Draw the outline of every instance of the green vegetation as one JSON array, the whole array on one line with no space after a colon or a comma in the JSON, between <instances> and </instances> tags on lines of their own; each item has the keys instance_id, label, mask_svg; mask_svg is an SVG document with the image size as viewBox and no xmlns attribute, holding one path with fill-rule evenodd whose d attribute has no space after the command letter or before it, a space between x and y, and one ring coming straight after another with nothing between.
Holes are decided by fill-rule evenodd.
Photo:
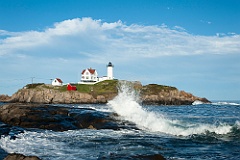
<instances>
[{"instance_id":1,"label":"green vegetation","mask_svg":"<svg viewBox=\"0 0 240 160\"><path fill-rule=\"evenodd\" d=\"M107 81L100 82L94 85L91 91L95 92L94 93L99 95L107 93L117 93L117 89L118 81L116 80L105 80Z\"/></svg>"},{"instance_id":2,"label":"green vegetation","mask_svg":"<svg viewBox=\"0 0 240 160\"><path fill-rule=\"evenodd\" d=\"M158 94L160 92L164 92L162 91L167 92L173 90L177 90L177 88L169 86L160 85L154 84L148 84L150 85L143 86L141 93L144 94Z\"/></svg>"},{"instance_id":3,"label":"green vegetation","mask_svg":"<svg viewBox=\"0 0 240 160\"><path fill-rule=\"evenodd\" d=\"M35 83L31 84L27 84L25 87L28 89L33 89L39 86L44 85L44 83Z\"/></svg>"},{"instance_id":4,"label":"green vegetation","mask_svg":"<svg viewBox=\"0 0 240 160\"><path fill-rule=\"evenodd\" d=\"M103 81L96 84L90 85L92 84L71 84L77 87L77 91L82 93L86 93L93 94L101 95L109 93L117 93L117 87L118 81L116 80L105 80L107 81ZM58 87L54 87L54 89L64 92L65 91L67 91L67 85L63 85L65 86Z\"/></svg>"},{"instance_id":5,"label":"green vegetation","mask_svg":"<svg viewBox=\"0 0 240 160\"><path fill-rule=\"evenodd\" d=\"M77 87L77 91L75 92L87 93L93 95L93 96L102 95L117 94L118 90L117 88L118 86L118 80L107 80L94 84L71 84ZM138 92L140 91L140 93L145 95L154 94L159 94L159 92L168 92L172 90L177 90L177 88L169 86L160 85L156 84L151 84L144 86L142 86L140 82L135 82L125 81L121 81L124 82L128 85L131 86ZM45 85L47 84L41 83L33 83L35 84L30 84L26 85L26 88L29 89L40 89L41 87L44 88L57 90L63 92L67 91L67 85L59 86Z\"/></svg>"}]
</instances>

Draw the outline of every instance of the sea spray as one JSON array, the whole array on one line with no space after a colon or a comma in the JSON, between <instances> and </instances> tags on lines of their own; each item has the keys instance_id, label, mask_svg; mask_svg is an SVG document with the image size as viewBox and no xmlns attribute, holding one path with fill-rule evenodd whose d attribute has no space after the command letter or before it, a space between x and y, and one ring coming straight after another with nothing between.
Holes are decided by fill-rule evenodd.
<instances>
[{"instance_id":1,"label":"sea spray","mask_svg":"<svg viewBox=\"0 0 240 160\"><path fill-rule=\"evenodd\" d=\"M191 123L178 120L173 120L159 113L151 112L146 110L138 103L139 97L137 93L129 83L125 82L120 82L118 88L119 91L117 96L112 100L108 104L113 110L123 118L134 123L141 129L148 130L154 132L159 132L179 136L187 136L195 134L204 134L208 132L212 132L218 134L226 134L232 131L231 130L232 126L226 124L220 123L217 125L211 124L207 124Z\"/></svg>"}]
</instances>

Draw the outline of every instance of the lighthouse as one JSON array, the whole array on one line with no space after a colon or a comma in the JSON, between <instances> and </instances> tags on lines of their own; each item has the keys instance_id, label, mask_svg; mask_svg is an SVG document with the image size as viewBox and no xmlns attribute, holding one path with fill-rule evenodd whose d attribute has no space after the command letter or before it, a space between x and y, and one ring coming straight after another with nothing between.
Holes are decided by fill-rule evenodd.
<instances>
[{"instance_id":1,"label":"lighthouse","mask_svg":"<svg viewBox=\"0 0 240 160\"><path fill-rule=\"evenodd\" d=\"M107 77L110 81L111 80L113 79L113 67L114 67L112 63L110 61L107 66Z\"/></svg>"}]
</instances>

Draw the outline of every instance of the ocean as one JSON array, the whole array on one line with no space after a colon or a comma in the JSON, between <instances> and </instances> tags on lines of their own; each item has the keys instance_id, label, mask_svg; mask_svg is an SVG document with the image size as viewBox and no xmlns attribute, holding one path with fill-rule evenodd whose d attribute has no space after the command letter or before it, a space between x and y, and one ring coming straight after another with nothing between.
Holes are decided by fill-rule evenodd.
<instances>
[{"instance_id":1,"label":"ocean","mask_svg":"<svg viewBox=\"0 0 240 160\"><path fill-rule=\"evenodd\" d=\"M12 127L12 134L16 134L16 138L11 138L11 135L5 136L1 135L0 144L1 149L9 153L20 153L26 155L32 155L37 156L43 160L84 160L107 159L135 159L139 156L159 154L170 160L201 160L205 159L212 160L236 160L240 159L240 101L218 101L207 104L198 103L194 105L168 106L156 105L149 105L145 106L140 104L137 94L123 86L118 96L107 104L74 104L62 105L67 107L82 108L89 108L97 110L99 112L113 112L118 114L120 120L129 121L135 124L140 129L124 129L118 130L104 129L100 130L88 129L71 130L62 132L56 132L48 130L32 129L24 129L16 127ZM1 154L0 158L4 158Z\"/></svg>"}]
</instances>

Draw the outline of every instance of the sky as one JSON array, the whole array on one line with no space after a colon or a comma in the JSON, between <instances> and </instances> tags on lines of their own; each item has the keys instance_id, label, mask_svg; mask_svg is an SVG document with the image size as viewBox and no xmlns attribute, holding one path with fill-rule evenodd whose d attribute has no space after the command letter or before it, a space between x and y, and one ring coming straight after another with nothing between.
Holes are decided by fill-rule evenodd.
<instances>
[{"instance_id":1,"label":"sky","mask_svg":"<svg viewBox=\"0 0 240 160\"><path fill-rule=\"evenodd\" d=\"M103 0L6 0L0 0L0 94L6 94L11 95L29 83L50 83L53 78L61 78L64 83L77 83L80 79L82 70L90 67L96 69L100 77L106 75L106 65L111 61L114 66L114 78L122 80L139 81L144 85L152 83L177 87L179 89L210 100L240 100L240 0Z\"/></svg>"}]
</instances>

